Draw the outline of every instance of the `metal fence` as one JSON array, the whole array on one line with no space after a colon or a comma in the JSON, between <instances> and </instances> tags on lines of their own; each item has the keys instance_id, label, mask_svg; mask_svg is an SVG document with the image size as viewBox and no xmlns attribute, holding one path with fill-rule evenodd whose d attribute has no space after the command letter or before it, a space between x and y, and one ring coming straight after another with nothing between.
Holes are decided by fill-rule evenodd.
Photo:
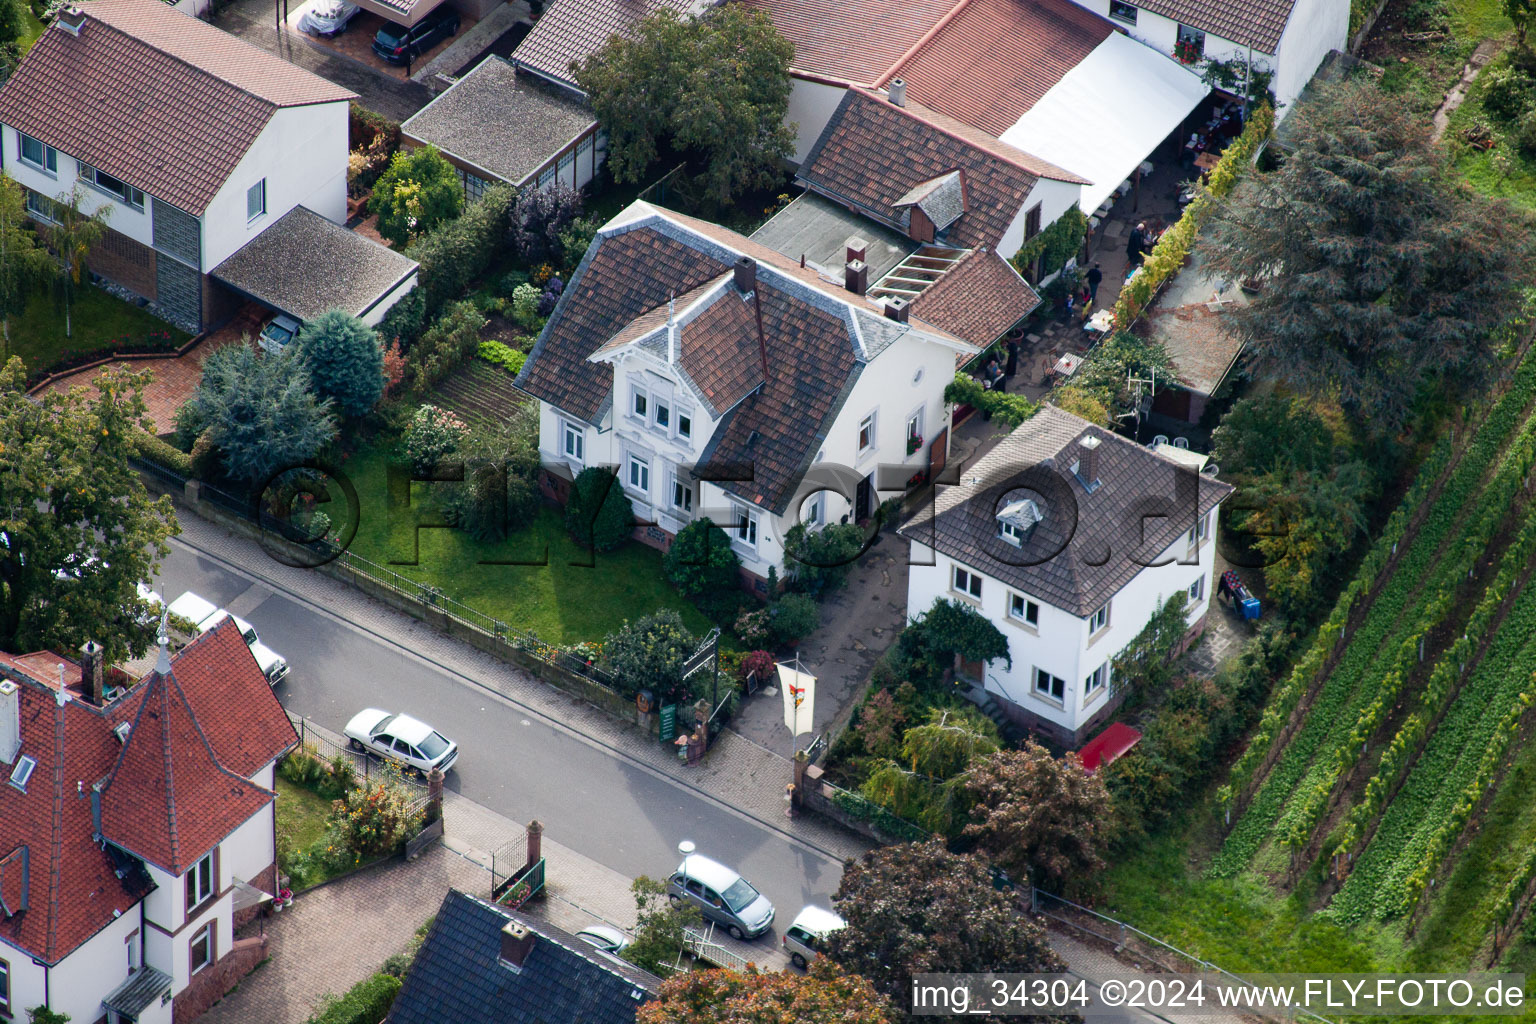
<instances>
[{"instance_id":1,"label":"metal fence","mask_svg":"<svg viewBox=\"0 0 1536 1024\"><path fill-rule=\"evenodd\" d=\"M719 943L713 941L714 925L710 924L708 932L701 931L691 925L684 928L685 952L697 959L713 966L745 972L748 966L748 960ZM684 969L681 955L675 967L679 970Z\"/></svg>"},{"instance_id":2,"label":"metal fence","mask_svg":"<svg viewBox=\"0 0 1536 1024\"><path fill-rule=\"evenodd\" d=\"M1252 983L1218 966L1121 921L1035 887L1031 887L1031 908L1036 914L1071 928L1082 934L1112 945L1117 953L1128 949L1137 957L1170 972L1211 972L1220 974L1247 988L1256 988ZM1266 1013L1255 1008L1253 1014L1281 1021L1307 1021L1313 1024L1335 1024L1329 1019L1299 1008L1290 1008Z\"/></svg>"},{"instance_id":3,"label":"metal fence","mask_svg":"<svg viewBox=\"0 0 1536 1024\"><path fill-rule=\"evenodd\" d=\"M339 756L351 760L357 768L356 778L366 785L370 782L373 770L383 763L381 758L363 751L356 750L329 731L319 727L302 717L285 710L292 725L299 734L302 748L327 761L332 761ZM399 773L399 780L412 790L411 811L424 811L429 801L425 780L403 773Z\"/></svg>"}]
</instances>

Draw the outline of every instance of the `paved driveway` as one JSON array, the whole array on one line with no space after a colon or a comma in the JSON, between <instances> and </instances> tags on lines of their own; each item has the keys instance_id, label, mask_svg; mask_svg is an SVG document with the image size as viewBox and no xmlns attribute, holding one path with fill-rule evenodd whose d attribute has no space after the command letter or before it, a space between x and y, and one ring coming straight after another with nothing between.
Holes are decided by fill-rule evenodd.
<instances>
[{"instance_id":1,"label":"paved driveway","mask_svg":"<svg viewBox=\"0 0 1536 1024\"><path fill-rule=\"evenodd\" d=\"M312 44L304 34L293 30L277 30L274 0L233 0L222 9L213 22L216 26L328 80L358 93L361 105L395 121L403 121L428 103L432 95L424 85L390 76L362 62ZM289 15L294 12L302 0L289 0Z\"/></svg>"}]
</instances>

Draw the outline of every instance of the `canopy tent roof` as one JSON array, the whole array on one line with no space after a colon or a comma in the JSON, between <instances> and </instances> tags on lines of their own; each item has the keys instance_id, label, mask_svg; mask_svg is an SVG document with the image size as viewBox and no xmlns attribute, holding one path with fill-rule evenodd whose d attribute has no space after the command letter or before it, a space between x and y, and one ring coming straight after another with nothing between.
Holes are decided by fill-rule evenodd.
<instances>
[{"instance_id":1,"label":"canopy tent roof","mask_svg":"<svg viewBox=\"0 0 1536 1024\"><path fill-rule=\"evenodd\" d=\"M1080 208L1091 213L1175 130L1209 92L1209 87L1193 72L1155 50L1121 33L1111 34L1000 136L1001 140L1088 179L1092 183L1084 186Z\"/></svg>"},{"instance_id":2,"label":"canopy tent roof","mask_svg":"<svg viewBox=\"0 0 1536 1024\"><path fill-rule=\"evenodd\" d=\"M1131 750L1142 737L1142 733L1123 722L1113 722L1087 743L1078 753L1085 771L1091 774L1101 766L1111 763Z\"/></svg>"}]
</instances>

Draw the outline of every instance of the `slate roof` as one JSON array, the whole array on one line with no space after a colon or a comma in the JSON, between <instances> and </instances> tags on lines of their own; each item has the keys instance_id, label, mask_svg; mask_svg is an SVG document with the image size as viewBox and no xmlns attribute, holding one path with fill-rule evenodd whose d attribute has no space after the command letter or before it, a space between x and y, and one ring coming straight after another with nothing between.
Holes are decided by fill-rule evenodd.
<instances>
[{"instance_id":1,"label":"slate roof","mask_svg":"<svg viewBox=\"0 0 1536 1024\"><path fill-rule=\"evenodd\" d=\"M1296 0L1137 0L1138 7L1271 55L1275 54Z\"/></svg>"},{"instance_id":2,"label":"slate roof","mask_svg":"<svg viewBox=\"0 0 1536 1024\"><path fill-rule=\"evenodd\" d=\"M1239 338L1222 326L1220 314L1208 304L1196 304L1168 309L1155 309L1149 312L1145 321L1152 337L1163 346L1174 366L1179 382L1189 390L1208 395L1215 392L1238 359L1243 347Z\"/></svg>"},{"instance_id":3,"label":"slate roof","mask_svg":"<svg viewBox=\"0 0 1536 1024\"><path fill-rule=\"evenodd\" d=\"M897 76L906 81L908 98L997 136L1012 125L1115 30L1110 22L1068 0L965 0L948 21L879 81L882 86ZM1084 124L1084 132L1092 132L1096 125Z\"/></svg>"},{"instance_id":4,"label":"slate roof","mask_svg":"<svg viewBox=\"0 0 1536 1024\"><path fill-rule=\"evenodd\" d=\"M1029 284L1004 260L993 251L977 251L968 255L955 267L916 297L911 306L911 313L950 332L979 347L988 346L1040 304L1041 299Z\"/></svg>"},{"instance_id":5,"label":"slate roof","mask_svg":"<svg viewBox=\"0 0 1536 1024\"><path fill-rule=\"evenodd\" d=\"M682 334L682 368L690 380L716 409L729 409L700 458L700 475L709 476L710 467L753 465L755 478L721 485L758 506L782 513L865 364L911 331L966 352L973 350L961 340L918 321L903 325L886 319L873 301L844 291L840 277L832 283L776 252L724 228L638 202L599 232L536 343L516 383L521 389L572 416L597 424L610 407L613 376L608 363L589 359L622 332L621 344L666 325L668 300L716 283L718 291L697 291L707 302ZM726 278L742 254L757 261L757 284L749 304ZM770 377L758 387L761 360L757 330L760 315ZM658 335L653 351L665 351Z\"/></svg>"},{"instance_id":6,"label":"slate roof","mask_svg":"<svg viewBox=\"0 0 1536 1024\"><path fill-rule=\"evenodd\" d=\"M966 212L942 233L941 242L966 247L997 244L1022 209L1039 176L1046 176L1081 183L1081 179L910 101L910 85L907 106L897 108L882 95L865 90L849 89L804 161L797 177L811 189L855 207L879 221L904 230L908 213L896 206L915 188L958 169L965 172Z\"/></svg>"},{"instance_id":7,"label":"slate roof","mask_svg":"<svg viewBox=\"0 0 1536 1024\"><path fill-rule=\"evenodd\" d=\"M86 15L77 37L56 23L44 32L0 91L0 120L191 214L201 214L278 108L357 99L355 94L157 0L93 0L81 6Z\"/></svg>"},{"instance_id":8,"label":"slate roof","mask_svg":"<svg viewBox=\"0 0 1536 1024\"><path fill-rule=\"evenodd\" d=\"M973 466L962 468L960 485L940 488L937 497L900 527L899 533L911 541L928 545L977 571L1078 616L1087 617L1103 605L1193 526L1197 517L1210 511L1234 489L1230 485L1197 472L1048 404ZM1035 500L1044 517L1020 548L999 537L995 513L1021 497ZM1071 470L1081 439L1088 436L1099 438L1097 479L1101 482L1090 494Z\"/></svg>"},{"instance_id":9,"label":"slate roof","mask_svg":"<svg viewBox=\"0 0 1536 1024\"><path fill-rule=\"evenodd\" d=\"M421 143L434 145L446 154L483 172L487 176L515 185L523 183L597 122L589 109L572 94L529 73L518 75L515 65L493 54L402 124L402 135Z\"/></svg>"},{"instance_id":10,"label":"slate roof","mask_svg":"<svg viewBox=\"0 0 1536 1024\"><path fill-rule=\"evenodd\" d=\"M417 269L417 262L367 237L297 205L217 266L210 275L242 294L306 322L337 308L353 316L364 316Z\"/></svg>"},{"instance_id":11,"label":"slate roof","mask_svg":"<svg viewBox=\"0 0 1536 1024\"><path fill-rule=\"evenodd\" d=\"M390 1024L443 1024L450 1021L478 1024L633 1024L638 1007L653 997L660 980L618 959L599 952L561 929L485 902L453 889L444 899L390 1011ZM515 920L532 931L535 943L518 970L500 960L502 929Z\"/></svg>"},{"instance_id":12,"label":"slate roof","mask_svg":"<svg viewBox=\"0 0 1536 1024\"><path fill-rule=\"evenodd\" d=\"M297 742L292 728L233 623L227 621L170 658L180 706L165 714L169 691L160 677L149 677L106 706L96 707L78 699L69 687L78 684L79 666L56 654L0 655L0 676L18 684L23 754L39 762L24 793L0 782L0 847L27 848L27 910L8 916L0 909L0 940L50 964L57 963L121 913L127 913L153 886L136 857L97 841L90 787L113 774L128 749L112 731L121 723L144 725L139 750L160 746L166 733L185 735L189 707L219 760L219 776L213 788L197 777L211 759L180 756L185 743L173 745L170 762L158 765L162 776L178 771L173 784L144 777L155 768L121 770L101 799L103 817L119 823L118 833L155 845L148 823L123 825L122 819L153 804L157 789L174 789L180 811L177 844L185 861L207 829L202 820L226 821L223 794L229 791L231 765L262 767ZM7 907L17 898L11 871L0 869ZM66 669L62 704L59 700L59 668ZM75 780L84 782L86 799L76 794Z\"/></svg>"},{"instance_id":13,"label":"slate roof","mask_svg":"<svg viewBox=\"0 0 1536 1024\"><path fill-rule=\"evenodd\" d=\"M683 16L698 11L701 5L695 0L553 0L510 57L514 64L575 88L575 79L569 68L601 48L614 35L626 35L635 23L660 10L671 10Z\"/></svg>"},{"instance_id":14,"label":"slate roof","mask_svg":"<svg viewBox=\"0 0 1536 1024\"><path fill-rule=\"evenodd\" d=\"M872 85L882 80L891 67L962 1L958 0L742 0L747 6L767 11L778 29L796 48L790 63L793 72L846 84Z\"/></svg>"}]
</instances>

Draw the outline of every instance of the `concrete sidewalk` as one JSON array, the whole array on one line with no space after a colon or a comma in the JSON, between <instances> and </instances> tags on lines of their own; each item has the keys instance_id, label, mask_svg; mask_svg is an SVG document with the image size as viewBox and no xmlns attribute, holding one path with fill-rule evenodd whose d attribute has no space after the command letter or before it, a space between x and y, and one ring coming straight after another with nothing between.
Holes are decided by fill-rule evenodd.
<instances>
[{"instance_id":1,"label":"concrete sidewalk","mask_svg":"<svg viewBox=\"0 0 1536 1024\"><path fill-rule=\"evenodd\" d=\"M753 818L769 829L803 842L838 860L857 857L873 845L868 840L811 814L786 818L782 794L793 773L788 757L730 731L723 732L701 765L680 765L676 755L635 726L542 681L523 670L441 634L423 622L399 612L318 571L292 567L271 559L259 544L199 517L177 500L178 517L183 531L179 539L190 547L239 567L244 573L309 605L315 614L331 615L459 676L470 685L485 687L528 711L560 725L614 753Z\"/></svg>"}]
</instances>

